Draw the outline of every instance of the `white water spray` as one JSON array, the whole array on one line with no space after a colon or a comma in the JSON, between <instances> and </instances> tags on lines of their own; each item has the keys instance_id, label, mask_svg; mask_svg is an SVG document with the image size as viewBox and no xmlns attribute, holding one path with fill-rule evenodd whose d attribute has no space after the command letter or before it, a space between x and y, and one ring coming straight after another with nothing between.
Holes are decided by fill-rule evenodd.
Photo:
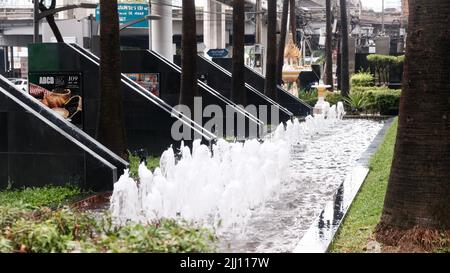
<instances>
[{"instance_id":1,"label":"white water spray","mask_svg":"<svg viewBox=\"0 0 450 273\"><path fill-rule=\"evenodd\" d=\"M268 199L276 195L288 170L291 150L301 140L310 138L328 129L344 116L342 102L337 107L326 104L321 115L307 117L305 122L301 123L296 119L281 125L261 143L257 140L248 140L243 143L230 143L220 138L211 148L200 144L200 140L194 141L192 151L186 146L182 145L177 153L172 147L162 154L159 167L152 173L143 164L139 168L139 185L129 177L128 171L124 174L114 186L114 190L111 200L110 210L117 224L123 224L129 221L136 222L148 222L164 218L178 218L216 227L238 226L245 223L250 217L254 209L263 204Z\"/></svg>"}]
</instances>

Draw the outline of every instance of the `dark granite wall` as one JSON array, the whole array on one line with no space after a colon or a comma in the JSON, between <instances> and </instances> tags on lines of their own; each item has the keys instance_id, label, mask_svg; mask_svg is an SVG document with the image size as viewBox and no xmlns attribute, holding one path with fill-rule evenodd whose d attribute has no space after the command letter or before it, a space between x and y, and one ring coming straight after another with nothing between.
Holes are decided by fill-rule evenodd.
<instances>
[{"instance_id":1,"label":"dark granite wall","mask_svg":"<svg viewBox=\"0 0 450 273\"><path fill-rule=\"evenodd\" d=\"M0 189L6 188L9 184L16 188L34 186L75 184L85 189L91 189L96 191L111 190L114 182L128 165L128 164L97 143L77 127L62 119L45 106L27 94L10 85L5 78L0 78Z\"/></svg>"}]
</instances>

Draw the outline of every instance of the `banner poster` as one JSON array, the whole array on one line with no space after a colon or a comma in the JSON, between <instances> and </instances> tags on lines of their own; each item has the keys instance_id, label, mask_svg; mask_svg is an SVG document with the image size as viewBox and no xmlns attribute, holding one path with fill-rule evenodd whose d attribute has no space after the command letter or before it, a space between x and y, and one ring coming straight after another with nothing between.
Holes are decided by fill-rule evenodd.
<instances>
[{"instance_id":1,"label":"banner poster","mask_svg":"<svg viewBox=\"0 0 450 273\"><path fill-rule=\"evenodd\" d=\"M125 75L156 96L160 97L160 77L159 73L131 73Z\"/></svg>"},{"instance_id":2,"label":"banner poster","mask_svg":"<svg viewBox=\"0 0 450 273\"><path fill-rule=\"evenodd\" d=\"M57 113L70 122L82 129L83 127L83 101L82 78L82 73L29 73L29 94Z\"/></svg>"}]
</instances>

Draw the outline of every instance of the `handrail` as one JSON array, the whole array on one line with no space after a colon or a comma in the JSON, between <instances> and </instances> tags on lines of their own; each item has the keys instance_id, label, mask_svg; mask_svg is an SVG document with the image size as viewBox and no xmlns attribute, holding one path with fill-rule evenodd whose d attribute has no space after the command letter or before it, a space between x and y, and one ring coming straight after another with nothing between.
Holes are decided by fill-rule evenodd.
<instances>
[{"instance_id":1,"label":"handrail","mask_svg":"<svg viewBox=\"0 0 450 273\"><path fill-rule=\"evenodd\" d=\"M277 88L283 92L284 93L288 95L302 104L311 110L312 110L312 107L308 104L302 100L292 94L282 87L283 86L277 85ZM265 77L260 72L249 66L245 65L246 69L247 69L258 76L264 79Z\"/></svg>"},{"instance_id":2,"label":"handrail","mask_svg":"<svg viewBox=\"0 0 450 273\"><path fill-rule=\"evenodd\" d=\"M245 83L245 87L254 93L276 106L282 111L286 114L290 116L294 116L293 115L289 110L273 100L270 97L259 91L248 83ZM216 63L208 60L204 56L198 55L200 58L212 65L219 70L227 75L227 76L232 77L232 73Z\"/></svg>"},{"instance_id":3,"label":"handrail","mask_svg":"<svg viewBox=\"0 0 450 273\"><path fill-rule=\"evenodd\" d=\"M214 94L215 95L222 101L228 104L234 108L234 109L250 119L251 120L259 124L260 125L264 125L264 122L263 122L256 117L250 113L237 106L236 104L221 94L216 90L212 88L203 82L199 80L198 79L198 84L209 92ZM161 60L174 69L178 72L181 73L181 68L177 65L171 62L161 55L156 52L148 50L146 50L150 53Z\"/></svg>"},{"instance_id":4,"label":"handrail","mask_svg":"<svg viewBox=\"0 0 450 273\"><path fill-rule=\"evenodd\" d=\"M195 131L203 136L206 140L211 141L214 139L217 139L217 136L210 132L206 130L194 121L172 107L160 98L149 92L144 88L137 84L121 72L121 82L129 87L147 99L155 104L163 110L172 116L177 117L185 124L191 127ZM82 48L75 44L71 44L65 43L70 47L77 52L85 57L93 63L98 66L100 65L100 58L94 54Z\"/></svg>"}]
</instances>

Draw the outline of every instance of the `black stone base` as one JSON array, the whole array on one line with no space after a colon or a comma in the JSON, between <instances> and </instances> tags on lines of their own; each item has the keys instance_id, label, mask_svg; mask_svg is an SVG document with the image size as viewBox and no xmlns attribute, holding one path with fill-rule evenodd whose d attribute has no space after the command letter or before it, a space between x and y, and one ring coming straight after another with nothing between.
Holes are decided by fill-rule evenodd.
<instances>
[{"instance_id":1,"label":"black stone base","mask_svg":"<svg viewBox=\"0 0 450 273\"><path fill-rule=\"evenodd\" d=\"M118 177L128 165L127 163L92 138L77 127L63 119L41 103L29 95L17 89L4 78L0 76L0 190L10 185L15 188L73 184L85 189L90 189L96 191L111 190Z\"/></svg>"}]
</instances>

